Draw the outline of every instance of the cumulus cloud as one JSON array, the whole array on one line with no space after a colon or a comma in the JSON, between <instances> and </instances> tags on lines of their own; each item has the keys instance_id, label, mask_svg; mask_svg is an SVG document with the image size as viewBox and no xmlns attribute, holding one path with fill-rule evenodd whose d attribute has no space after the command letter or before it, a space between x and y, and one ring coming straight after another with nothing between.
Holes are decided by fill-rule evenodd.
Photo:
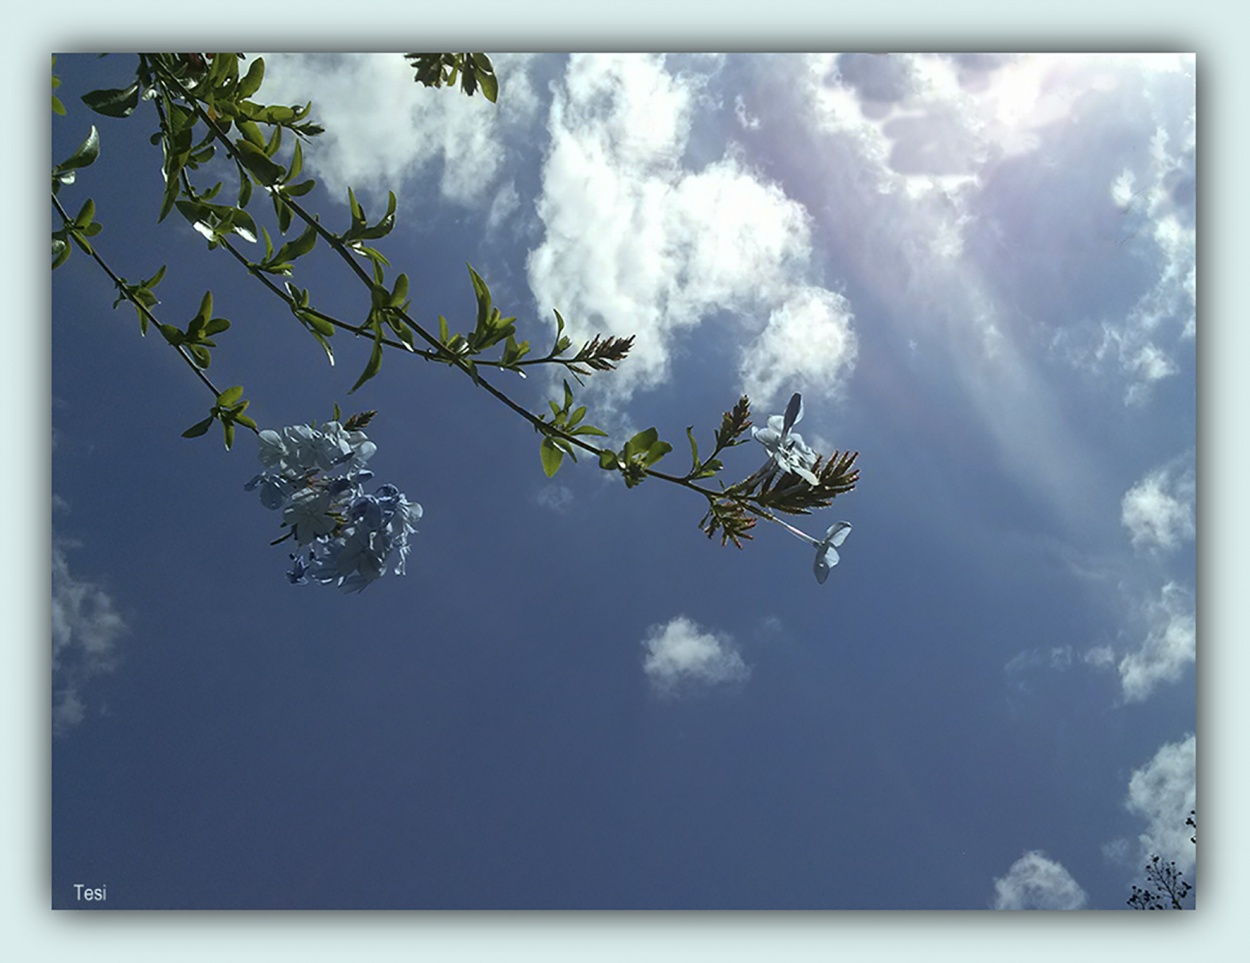
<instances>
[{"instance_id":1,"label":"cumulus cloud","mask_svg":"<svg viewBox=\"0 0 1250 963\"><path fill-rule=\"evenodd\" d=\"M1196 623L1192 596L1177 584L1169 582L1162 589L1159 601L1148 603L1145 612L1147 636L1139 648L1123 657L1118 666L1124 699L1130 703L1145 700L1160 684L1178 681L1187 666L1194 662L1196 657Z\"/></svg>"},{"instance_id":2,"label":"cumulus cloud","mask_svg":"<svg viewBox=\"0 0 1250 963\"><path fill-rule=\"evenodd\" d=\"M685 616L678 616L664 624L651 627L643 641L644 655L643 668L654 688L664 694L674 694L684 689L728 685L744 682L750 676L750 670L734 647L731 637L707 631Z\"/></svg>"},{"instance_id":3,"label":"cumulus cloud","mask_svg":"<svg viewBox=\"0 0 1250 963\"><path fill-rule=\"evenodd\" d=\"M86 713L83 691L92 678L113 670L119 661L115 642L127 629L110 596L97 585L74 577L70 572L62 545L54 542L52 550L51 621L53 705L52 718L54 735L64 735L82 721Z\"/></svg>"},{"instance_id":4,"label":"cumulus cloud","mask_svg":"<svg viewBox=\"0 0 1250 963\"><path fill-rule=\"evenodd\" d=\"M839 294L819 288L807 287L799 290L771 313L766 328L743 353L740 368L744 390L751 398L770 399L794 387L829 394L852 366L856 355L856 340L851 325L852 317L847 300Z\"/></svg>"},{"instance_id":5,"label":"cumulus cloud","mask_svg":"<svg viewBox=\"0 0 1250 963\"><path fill-rule=\"evenodd\" d=\"M1048 858L1041 851L1028 851L1012 865L1005 876L994 880L995 894L992 905L995 910L1074 910L1083 908L1087 901L1086 893L1062 865Z\"/></svg>"},{"instance_id":6,"label":"cumulus cloud","mask_svg":"<svg viewBox=\"0 0 1250 963\"><path fill-rule=\"evenodd\" d=\"M1173 467L1164 466L1149 473L1122 497L1122 524L1129 529L1134 547L1171 549L1195 536L1193 503L1195 492L1195 479L1192 470L1182 472Z\"/></svg>"},{"instance_id":7,"label":"cumulus cloud","mask_svg":"<svg viewBox=\"0 0 1250 963\"><path fill-rule=\"evenodd\" d=\"M789 350L802 325L815 327L835 356L814 372L831 381L848 370L853 354L849 312L840 296L807 286L812 244L808 212L777 186L750 170L733 151L695 171L682 166L700 82L697 76L671 74L660 56L575 56L554 96L549 123L551 138L537 210L545 228L545 239L528 257L530 287L544 312L556 305L577 334L637 335L636 347L606 390L622 400L667 378L676 337L725 312L756 332L762 327L756 318L773 312L776 329L761 335L771 356L773 375L764 383L754 364L744 360L742 375L766 391L802 369L810 352Z\"/></svg>"},{"instance_id":8,"label":"cumulus cloud","mask_svg":"<svg viewBox=\"0 0 1250 963\"><path fill-rule=\"evenodd\" d=\"M1196 737L1191 734L1178 742L1163 744L1146 765L1134 771L1130 777L1125 805L1129 811L1145 820L1146 828L1138 838L1140 859L1156 854L1169 861L1175 861L1178 869L1188 875L1196 862L1195 845L1190 841L1193 831L1184 821L1196 807Z\"/></svg>"},{"instance_id":9,"label":"cumulus cloud","mask_svg":"<svg viewBox=\"0 0 1250 963\"><path fill-rule=\"evenodd\" d=\"M264 96L271 102L305 103L313 99L313 118L327 130L304 146L306 165L323 179L331 193L342 196L348 187L384 192L431 169L438 169L442 195L461 204L482 204L495 197L496 183L507 161L501 133L508 123L525 122L538 104L527 80L525 57L492 57L502 91L498 107L479 95L467 97L457 90L426 88L414 82L412 68L400 54L265 54Z\"/></svg>"}]
</instances>

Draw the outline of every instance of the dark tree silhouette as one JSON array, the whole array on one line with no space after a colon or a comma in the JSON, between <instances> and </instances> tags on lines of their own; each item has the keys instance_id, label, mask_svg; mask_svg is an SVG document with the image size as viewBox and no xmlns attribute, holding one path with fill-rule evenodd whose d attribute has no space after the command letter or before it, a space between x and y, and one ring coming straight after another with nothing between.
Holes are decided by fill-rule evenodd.
<instances>
[{"instance_id":1,"label":"dark tree silhouette","mask_svg":"<svg viewBox=\"0 0 1250 963\"><path fill-rule=\"evenodd\" d=\"M1164 862L1156 853L1145 867L1146 887L1133 886L1131 895L1127 902L1132 909L1147 910L1185 909L1183 902L1193 889L1193 885L1182 879L1183 873L1177 869L1175 861ZM1189 839L1196 846L1196 810L1191 812L1185 824L1195 830Z\"/></svg>"}]
</instances>

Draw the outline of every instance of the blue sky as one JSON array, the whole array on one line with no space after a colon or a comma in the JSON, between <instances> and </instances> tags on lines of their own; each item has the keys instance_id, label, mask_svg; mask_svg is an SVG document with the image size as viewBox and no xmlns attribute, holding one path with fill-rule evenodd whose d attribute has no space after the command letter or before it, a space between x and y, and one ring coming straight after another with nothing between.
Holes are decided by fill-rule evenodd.
<instances>
[{"instance_id":1,"label":"blue sky","mask_svg":"<svg viewBox=\"0 0 1250 963\"><path fill-rule=\"evenodd\" d=\"M74 881L109 883L109 908L1121 908L1150 851L1194 872L1184 819L1195 803L1195 97L1192 56L795 55L499 56L500 104L416 86L402 58L268 55L264 98L313 104L328 132L305 150L323 220L345 224L348 185L376 217L390 188L399 196L398 226L382 248L412 279L415 317L471 317L468 259L536 346L551 339L553 306L578 334L637 335L632 356L579 394L617 441L651 424L676 448L660 467L684 467L688 423L706 446L723 410L749 391L758 424L803 392L803 436L819 450L859 450L860 486L799 526L816 535L840 518L855 526L827 583L814 580L811 548L767 523L741 553L700 535L701 499L655 480L629 491L585 459L545 479L533 430L451 370L389 356L378 378L348 398L368 352L339 338L335 368L281 306L177 218L153 228L161 188L149 117L117 121L89 114L77 94L128 82L129 58L60 57L68 115L52 124L53 158L67 154L96 122L103 154L62 197L95 197L106 229L96 243L118 272L138 278L169 262L158 313L182 324L208 287L233 328L221 337L211 373L246 390L262 428L376 407L372 469L425 507L405 578L388 575L359 596L287 583L277 518L242 487L258 469L254 440L179 439L212 401L156 337L139 338L132 310L112 311L108 281L79 253L52 278L53 592L52 905L74 906ZM328 256L299 278L322 306L350 318L368 301ZM535 411L559 386L508 375L495 381ZM758 468L764 450L753 442L726 455L731 480Z\"/></svg>"}]
</instances>

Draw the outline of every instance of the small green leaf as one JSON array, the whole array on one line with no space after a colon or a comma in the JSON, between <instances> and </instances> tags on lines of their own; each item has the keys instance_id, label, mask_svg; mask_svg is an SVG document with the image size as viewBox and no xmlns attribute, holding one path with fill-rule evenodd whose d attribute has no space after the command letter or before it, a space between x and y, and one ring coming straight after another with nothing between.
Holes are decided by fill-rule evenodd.
<instances>
[{"instance_id":1,"label":"small green leaf","mask_svg":"<svg viewBox=\"0 0 1250 963\"><path fill-rule=\"evenodd\" d=\"M540 446L540 454L543 467L547 477L553 477L559 468L563 458L563 452L558 448L550 437L545 437Z\"/></svg>"},{"instance_id":2,"label":"small green leaf","mask_svg":"<svg viewBox=\"0 0 1250 963\"><path fill-rule=\"evenodd\" d=\"M245 139L241 138L234 143L238 151L239 159L263 186L271 186L280 183L286 172L286 168L282 165L275 162L267 156L263 148L256 145Z\"/></svg>"},{"instance_id":3,"label":"small green leaf","mask_svg":"<svg viewBox=\"0 0 1250 963\"><path fill-rule=\"evenodd\" d=\"M99 152L99 140L97 128L92 124L89 134L69 158L57 166L58 171L70 170L88 166L98 158Z\"/></svg>"},{"instance_id":4,"label":"small green leaf","mask_svg":"<svg viewBox=\"0 0 1250 963\"><path fill-rule=\"evenodd\" d=\"M126 88L118 89L103 89L90 92L82 96L82 101L94 111L103 115L122 118L129 116L138 104L139 86L137 81Z\"/></svg>"},{"instance_id":5,"label":"small green leaf","mask_svg":"<svg viewBox=\"0 0 1250 963\"><path fill-rule=\"evenodd\" d=\"M409 287L409 280L407 274L400 274L396 281L393 291L390 293L389 302L390 306L400 306L407 298Z\"/></svg>"},{"instance_id":6,"label":"small green leaf","mask_svg":"<svg viewBox=\"0 0 1250 963\"><path fill-rule=\"evenodd\" d=\"M363 372L348 393L352 393L377 374L381 366L383 349L379 334L375 340L369 360Z\"/></svg>"},{"instance_id":7,"label":"small green leaf","mask_svg":"<svg viewBox=\"0 0 1250 963\"><path fill-rule=\"evenodd\" d=\"M600 467L605 470L616 470L619 466L619 456L615 452L608 450L600 452L599 461Z\"/></svg>"},{"instance_id":8,"label":"small green leaf","mask_svg":"<svg viewBox=\"0 0 1250 963\"><path fill-rule=\"evenodd\" d=\"M626 460L630 460L635 456L647 452L658 440L658 431L652 427L640 432L627 441L624 450L624 456Z\"/></svg>"},{"instance_id":9,"label":"small green leaf","mask_svg":"<svg viewBox=\"0 0 1250 963\"><path fill-rule=\"evenodd\" d=\"M687 426L687 433L691 448L692 454L692 465L691 472L698 470L700 464L699 459L698 446L693 433L693 426Z\"/></svg>"},{"instance_id":10,"label":"small green leaf","mask_svg":"<svg viewBox=\"0 0 1250 963\"><path fill-rule=\"evenodd\" d=\"M95 202L89 197L85 202L74 220L75 226L81 229L85 229L92 225L95 212Z\"/></svg>"},{"instance_id":11,"label":"small green leaf","mask_svg":"<svg viewBox=\"0 0 1250 963\"><path fill-rule=\"evenodd\" d=\"M672 446L668 443L663 441L655 441L648 449L644 457L644 462L648 467L657 462L666 454L672 450Z\"/></svg>"},{"instance_id":12,"label":"small green leaf","mask_svg":"<svg viewBox=\"0 0 1250 963\"><path fill-rule=\"evenodd\" d=\"M243 395L243 386L232 386L217 396L217 405L224 408L234 405Z\"/></svg>"},{"instance_id":13,"label":"small green leaf","mask_svg":"<svg viewBox=\"0 0 1250 963\"><path fill-rule=\"evenodd\" d=\"M212 311L213 302L211 290L207 290L201 301L195 320L203 324L207 322L211 315Z\"/></svg>"},{"instance_id":14,"label":"small green leaf","mask_svg":"<svg viewBox=\"0 0 1250 963\"><path fill-rule=\"evenodd\" d=\"M237 90L237 98L242 101L252 96L260 87L263 81L265 67L263 58L257 58L250 65L247 73L241 81Z\"/></svg>"},{"instance_id":15,"label":"small green leaf","mask_svg":"<svg viewBox=\"0 0 1250 963\"><path fill-rule=\"evenodd\" d=\"M181 436L187 438L197 437L206 433L215 419L215 414L210 416L190 427L181 433Z\"/></svg>"}]
</instances>

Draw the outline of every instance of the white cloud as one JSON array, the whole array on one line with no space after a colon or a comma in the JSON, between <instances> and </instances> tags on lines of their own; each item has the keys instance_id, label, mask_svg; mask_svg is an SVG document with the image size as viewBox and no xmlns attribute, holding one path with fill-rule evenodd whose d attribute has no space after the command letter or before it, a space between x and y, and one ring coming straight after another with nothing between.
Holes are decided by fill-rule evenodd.
<instances>
[{"instance_id":1,"label":"white cloud","mask_svg":"<svg viewBox=\"0 0 1250 963\"><path fill-rule=\"evenodd\" d=\"M1149 473L1126 493L1122 500L1122 523L1130 531L1133 545L1137 547L1171 549L1195 536L1193 505L1195 490L1195 479L1192 471L1180 471L1174 467L1164 466Z\"/></svg>"},{"instance_id":2,"label":"white cloud","mask_svg":"<svg viewBox=\"0 0 1250 963\"><path fill-rule=\"evenodd\" d=\"M662 625L652 626L642 644L645 651L643 668L655 689L663 694L673 694L684 688L723 685L745 682L751 672L728 636L708 632L686 617L679 616Z\"/></svg>"},{"instance_id":3,"label":"white cloud","mask_svg":"<svg viewBox=\"0 0 1250 963\"><path fill-rule=\"evenodd\" d=\"M857 348L848 301L839 294L819 288L807 287L799 290L770 314L766 328L743 352L740 367L744 390L750 397L765 400L796 389L811 393L832 394L854 362Z\"/></svg>"},{"instance_id":4,"label":"white cloud","mask_svg":"<svg viewBox=\"0 0 1250 963\"><path fill-rule=\"evenodd\" d=\"M1191 595L1175 583L1168 583L1163 587L1159 601L1148 603L1145 611L1147 635L1140 648L1126 655L1119 664L1123 695L1127 702L1138 702L1148 697L1159 684L1178 681L1187 666L1196 660L1196 622Z\"/></svg>"},{"instance_id":5,"label":"white cloud","mask_svg":"<svg viewBox=\"0 0 1250 963\"><path fill-rule=\"evenodd\" d=\"M1185 820L1196 807L1196 737L1192 734L1176 743L1163 744L1146 765L1134 771L1130 778L1125 805L1128 810L1146 820L1146 830L1140 834L1138 860L1157 854L1167 861L1175 861L1179 870L1189 876L1196 860L1195 846L1190 840L1194 830L1185 825Z\"/></svg>"},{"instance_id":6,"label":"white cloud","mask_svg":"<svg viewBox=\"0 0 1250 963\"><path fill-rule=\"evenodd\" d=\"M525 58L492 57L502 87L497 107L478 94L468 98L458 88L427 88L414 82L412 66L399 54L265 54L266 74L262 93L267 102L313 103L311 118L327 130L304 146L306 164L335 196L343 196L348 186L383 194L390 188L400 194L403 180L415 178L434 165L441 167L440 190L446 198L464 204L484 203L494 196L495 184L506 162L501 130L505 124L525 120L537 104L528 83Z\"/></svg>"},{"instance_id":7,"label":"white cloud","mask_svg":"<svg viewBox=\"0 0 1250 963\"><path fill-rule=\"evenodd\" d=\"M1026 853L1012 865L1006 875L995 880L995 894L992 906L997 910L1018 910L1029 909L1052 910L1073 910L1083 908L1087 901L1086 893L1062 865L1048 858L1041 851L1031 851Z\"/></svg>"},{"instance_id":8,"label":"white cloud","mask_svg":"<svg viewBox=\"0 0 1250 963\"><path fill-rule=\"evenodd\" d=\"M572 57L563 84L556 90L550 118L551 144L543 171L543 192L536 207L547 233L528 261L530 285L543 315L557 306L577 337L595 332L638 338L628 361L603 389L621 401L668 378L674 339L721 311L735 315L751 331L760 331L759 316L771 311L783 318L821 319L827 332L849 322L849 311L817 308L822 295L841 305L837 295L805 287L811 254L810 219L802 206L745 166L732 152L694 172L682 166L700 81L696 76L669 74L662 56L615 55ZM802 370L807 354L781 350L790 343L774 331L774 385ZM842 364L828 364L817 372L830 378L850 369L849 333L838 342ZM756 373L744 365L744 379Z\"/></svg>"},{"instance_id":9,"label":"white cloud","mask_svg":"<svg viewBox=\"0 0 1250 963\"><path fill-rule=\"evenodd\" d=\"M110 596L95 584L71 576L62 546L54 541L52 549L51 622L53 707L52 712L53 731L57 735L63 735L83 720L86 710L81 691L93 677L113 670L117 663L116 641L127 629Z\"/></svg>"}]
</instances>

